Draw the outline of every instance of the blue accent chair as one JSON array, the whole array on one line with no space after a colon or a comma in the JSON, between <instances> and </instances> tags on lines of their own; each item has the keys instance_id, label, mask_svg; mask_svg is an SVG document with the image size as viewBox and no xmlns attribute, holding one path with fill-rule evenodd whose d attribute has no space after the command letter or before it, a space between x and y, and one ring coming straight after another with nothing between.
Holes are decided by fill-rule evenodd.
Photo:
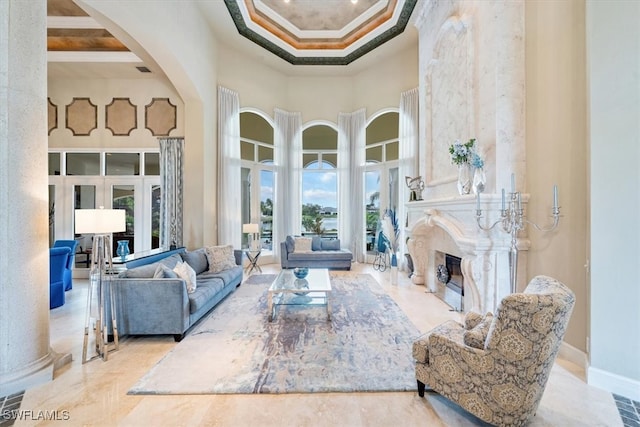
<instances>
[{"instance_id":1,"label":"blue accent chair","mask_svg":"<svg viewBox=\"0 0 640 427\"><path fill-rule=\"evenodd\" d=\"M49 265L50 269L50 309L56 308L64 305L65 301L64 277L67 264L71 249L67 247L49 248L50 254L50 261Z\"/></svg>"},{"instance_id":2,"label":"blue accent chair","mask_svg":"<svg viewBox=\"0 0 640 427\"><path fill-rule=\"evenodd\" d=\"M78 243L76 240L55 240L53 248L66 247L70 248L70 254L67 261L67 265L65 266L64 279L64 290L67 291L72 289L72 273L75 261L75 256L76 250Z\"/></svg>"}]
</instances>

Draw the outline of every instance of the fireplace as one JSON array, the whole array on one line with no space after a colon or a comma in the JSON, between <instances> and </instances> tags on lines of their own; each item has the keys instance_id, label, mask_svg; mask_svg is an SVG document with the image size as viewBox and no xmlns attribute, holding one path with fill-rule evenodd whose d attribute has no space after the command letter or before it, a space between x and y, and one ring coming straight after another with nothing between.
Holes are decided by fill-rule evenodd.
<instances>
[{"instance_id":1,"label":"fireplace","mask_svg":"<svg viewBox=\"0 0 640 427\"><path fill-rule=\"evenodd\" d=\"M414 273L411 278L413 283L426 286L430 292L437 294L456 310L467 311L472 310L480 312L495 311L498 303L502 298L510 293L509 278L509 264L510 236L497 227L489 231L478 230L474 210L476 204L471 196L467 198L444 198L411 202L407 206L408 239L407 244L414 266ZM488 212L490 222L499 218L501 199L496 195L483 195L483 210ZM525 275L526 253L529 246L529 240L521 237L517 240L520 251L518 276ZM447 253L450 257L448 272L453 279L443 284L437 277L438 264L447 266ZM524 277L520 277L518 281L523 282Z\"/></svg>"},{"instance_id":2,"label":"fireplace","mask_svg":"<svg viewBox=\"0 0 640 427\"><path fill-rule=\"evenodd\" d=\"M464 311L464 277L461 267L461 258L450 254L439 251L435 251L434 259L436 280L435 294L456 311Z\"/></svg>"}]
</instances>

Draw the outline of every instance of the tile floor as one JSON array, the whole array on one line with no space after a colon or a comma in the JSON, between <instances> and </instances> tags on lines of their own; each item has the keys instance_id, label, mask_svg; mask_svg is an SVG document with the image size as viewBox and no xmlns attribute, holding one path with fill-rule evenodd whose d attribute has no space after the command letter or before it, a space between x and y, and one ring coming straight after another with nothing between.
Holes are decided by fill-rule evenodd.
<instances>
[{"instance_id":1,"label":"tile floor","mask_svg":"<svg viewBox=\"0 0 640 427\"><path fill-rule=\"evenodd\" d=\"M61 420L34 419L33 414L43 413L66 419L63 425L104 426L254 426L464 426L484 425L481 421L437 394L428 393L425 398L419 398L416 392L259 395L202 395L156 396L127 395L127 390L176 345L171 336L129 337L121 340L120 350L110 354L108 361L95 360L83 365L81 361L82 341L86 299L86 281L76 280L65 305L50 312L51 345L55 352L72 354L73 361L56 372L55 380L26 391L20 409L33 416L15 422L16 426L61 425ZM623 426L617 407L629 402L614 401L612 394L589 386L584 381L584 369L565 360L557 359L532 426ZM354 264L353 271L372 274L423 333L447 319L461 319L461 314L450 311L446 305L423 287L413 285L403 273L397 285L389 284L389 272L379 273L368 265ZM275 273L280 269L278 265L263 266L264 273Z\"/></svg>"}]
</instances>

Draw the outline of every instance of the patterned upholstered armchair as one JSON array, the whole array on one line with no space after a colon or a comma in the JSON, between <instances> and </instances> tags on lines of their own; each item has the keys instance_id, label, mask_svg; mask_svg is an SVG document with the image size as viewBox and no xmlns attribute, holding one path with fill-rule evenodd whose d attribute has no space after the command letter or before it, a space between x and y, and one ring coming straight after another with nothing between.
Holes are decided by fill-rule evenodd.
<instances>
[{"instance_id":1,"label":"patterned upholstered armchair","mask_svg":"<svg viewBox=\"0 0 640 427\"><path fill-rule=\"evenodd\" d=\"M465 325L452 321L445 322L416 340L413 345L413 356L416 361L416 374L419 395L423 398L426 384L434 391L451 400L481 419L495 425L525 425L536 412L571 315L575 300L573 292L559 281L546 276L538 276L532 279L523 293L516 293L506 296L499 305L494 316L468 313L465 319Z\"/></svg>"}]
</instances>

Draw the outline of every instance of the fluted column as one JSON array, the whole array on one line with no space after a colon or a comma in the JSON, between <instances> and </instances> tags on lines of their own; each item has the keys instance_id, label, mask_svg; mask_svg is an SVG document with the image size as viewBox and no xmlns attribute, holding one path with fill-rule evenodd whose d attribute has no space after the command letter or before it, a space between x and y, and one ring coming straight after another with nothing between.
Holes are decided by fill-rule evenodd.
<instances>
[{"instance_id":1,"label":"fluted column","mask_svg":"<svg viewBox=\"0 0 640 427\"><path fill-rule=\"evenodd\" d=\"M46 1L2 0L0 4L0 397L15 393L52 378L55 357L50 349L49 322L48 188L47 147L46 12Z\"/></svg>"}]
</instances>

